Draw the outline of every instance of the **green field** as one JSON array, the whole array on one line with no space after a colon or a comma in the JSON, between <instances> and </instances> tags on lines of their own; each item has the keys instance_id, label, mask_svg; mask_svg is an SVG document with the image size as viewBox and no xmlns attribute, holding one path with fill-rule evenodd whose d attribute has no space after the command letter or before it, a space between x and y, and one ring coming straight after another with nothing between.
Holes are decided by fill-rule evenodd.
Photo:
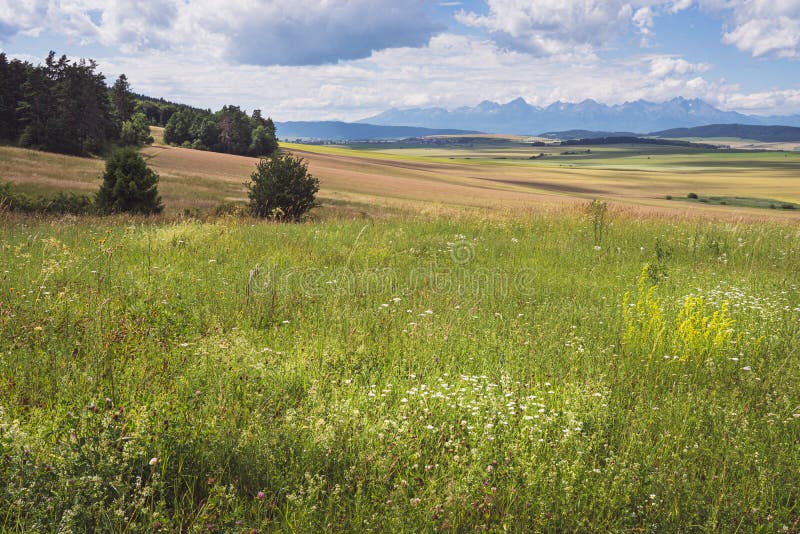
<instances>
[{"instance_id":1,"label":"green field","mask_svg":"<svg viewBox=\"0 0 800 534\"><path fill-rule=\"evenodd\" d=\"M800 202L800 153L716 151L654 146L534 147L511 140L485 139L460 145L366 144L350 147L282 144L283 149L304 157L321 182L320 205L305 224L274 224L234 215L211 215L216 205L246 201L245 183L257 159L156 145L142 151L158 174L167 214L158 218L32 217L0 211L0 530L34 532L371 532L530 532L799 532L800 517L800 210L778 209ZM27 193L96 192L104 162L0 146L0 176Z\"/></svg>"},{"instance_id":2,"label":"green field","mask_svg":"<svg viewBox=\"0 0 800 534\"><path fill-rule=\"evenodd\" d=\"M372 222L336 220L289 226L228 218L206 223L115 218L41 220L3 216L0 236L0 530L33 532L140 531L188 532L351 531L798 532L800 519L800 234L794 223L740 223L636 217L582 207L551 214L502 216L440 212Z\"/></svg>"},{"instance_id":3,"label":"green field","mask_svg":"<svg viewBox=\"0 0 800 534\"><path fill-rule=\"evenodd\" d=\"M628 209L665 213L681 218L689 213L700 217L798 219L800 214L768 209L769 203L800 203L800 152L734 151L713 151L681 147L650 145L551 146L535 147L513 140L493 138L440 146L417 142L360 144L352 146L324 146L283 143L281 148L307 160L311 172L321 181L322 214L348 206L352 212L381 218L388 209L409 212L474 209L522 213L562 205L581 205L597 197ZM188 211L209 212L221 203L246 201L246 183L258 160L252 158L172 147L157 143L142 150L148 162L161 176L159 188L168 214L175 215ZM60 190L90 194L98 189L104 162L97 158L67 157L0 145L0 179L30 193L47 195ZM745 206L668 202L665 197L681 198L692 192L705 197L747 197L757 201ZM161 139L161 129L152 128L155 139Z\"/></svg>"}]
</instances>

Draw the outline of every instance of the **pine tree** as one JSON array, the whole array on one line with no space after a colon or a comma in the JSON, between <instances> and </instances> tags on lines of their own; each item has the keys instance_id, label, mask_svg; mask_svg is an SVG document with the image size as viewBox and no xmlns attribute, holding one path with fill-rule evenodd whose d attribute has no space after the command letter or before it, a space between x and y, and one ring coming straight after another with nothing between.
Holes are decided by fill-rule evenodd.
<instances>
[{"instance_id":1,"label":"pine tree","mask_svg":"<svg viewBox=\"0 0 800 534\"><path fill-rule=\"evenodd\" d=\"M120 124L131 119L135 109L135 101L131 92L129 83L125 74L121 74L115 82L111 90L111 98L114 110L115 117Z\"/></svg>"},{"instance_id":2,"label":"pine tree","mask_svg":"<svg viewBox=\"0 0 800 534\"><path fill-rule=\"evenodd\" d=\"M157 188L159 177L146 163L138 151L132 148L123 148L114 152L107 162L102 184L96 198L96 205L101 212L112 213L127 212L141 214L151 214L160 213L163 208Z\"/></svg>"}]
</instances>

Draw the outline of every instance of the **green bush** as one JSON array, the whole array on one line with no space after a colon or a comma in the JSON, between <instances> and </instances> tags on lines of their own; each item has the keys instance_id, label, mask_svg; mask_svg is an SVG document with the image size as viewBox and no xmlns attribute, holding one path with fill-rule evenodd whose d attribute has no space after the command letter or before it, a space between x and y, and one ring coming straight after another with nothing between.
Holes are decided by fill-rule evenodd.
<instances>
[{"instance_id":1,"label":"green bush","mask_svg":"<svg viewBox=\"0 0 800 534\"><path fill-rule=\"evenodd\" d=\"M158 175L148 167L141 155L134 148L125 148L115 151L107 162L102 184L96 198L96 203L99 210L104 213L125 212L144 214L151 214L160 213L163 208L157 189Z\"/></svg>"},{"instance_id":2,"label":"green bush","mask_svg":"<svg viewBox=\"0 0 800 534\"><path fill-rule=\"evenodd\" d=\"M251 181L246 184L249 190L250 206L252 213L257 217L298 221L305 214L316 205L315 196L319 189L319 181L307 172L307 165L302 158L285 155L279 155L272 158L260 160L255 171L251 176Z\"/></svg>"},{"instance_id":3,"label":"green bush","mask_svg":"<svg viewBox=\"0 0 800 534\"><path fill-rule=\"evenodd\" d=\"M14 190L10 183L1 183L0 188L0 211L6 210L11 212L49 214L70 214L81 215L93 213L95 208L92 198L86 195L81 195L73 193L59 193L52 197L38 196L30 196L24 193Z\"/></svg>"},{"instance_id":4,"label":"green bush","mask_svg":"<svg viewBox=\"0 0 800 534\"><path fill-rule=\"evenodd\" d=\"M687 196L688 199L697 199L699 198L697 194L695 193L689 193Z\"/></svg>"}]
</instances>

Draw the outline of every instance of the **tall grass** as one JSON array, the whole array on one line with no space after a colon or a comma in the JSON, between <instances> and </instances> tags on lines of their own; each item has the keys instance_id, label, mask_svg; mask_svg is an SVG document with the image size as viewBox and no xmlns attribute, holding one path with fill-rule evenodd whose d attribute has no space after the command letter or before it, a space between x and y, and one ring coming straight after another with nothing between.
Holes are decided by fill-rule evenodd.
<instances>
[{"instance_id":1,"label":"tall grass","mask_svg":"<svg viewBox=\"0 0 800 534\"><path fill-rule=\"evenodd\" d=\"M227 531L472 531L798 531L800 491L800 234L795 226L626 220L604 210L600 227L597 214L535 216L520 220L465 217L279 225L229 221L211 223L80 220L6 222L0 231L0 529L41 532L98 530Z\"/></svg>"}]
</instances>

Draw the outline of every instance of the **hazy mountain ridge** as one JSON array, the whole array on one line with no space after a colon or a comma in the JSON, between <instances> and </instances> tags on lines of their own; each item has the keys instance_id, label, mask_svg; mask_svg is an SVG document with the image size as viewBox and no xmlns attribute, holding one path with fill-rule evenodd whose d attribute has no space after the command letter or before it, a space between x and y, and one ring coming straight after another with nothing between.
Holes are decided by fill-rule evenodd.
<instances>
[{"instance_id":1,"label":"hazy mountain ridge","mask_svg":"<svg viewBox=\"0 0 800 534\"><path fill-rule=\"evenodd\" d=\"M584 140L626 137L646 137L666 139L697 138L735 138L763 142L800 142L800 128L788 126L771 126L735 124L714 124L704 126L672 129L647 133L615 132L580 130L557 131L540 134L543 138L566 140Z\"/></svg>"},{"instance_id":2,"label":"hazy mountain ridge","mask_svg":"<svg viewBox=\"0 0 800 534\"><path fill-rule=\"evenodd\" d=\"M385 125L376 125L360 123L349 123L337 121L289 121L276 123L278 136L282 139L313 139L336 140L389 140L438 135L476 134L481 132L453 129L434 129L422 127Z\"/></svg>"},{"instance_id":3,"label":"hazy mountain ridge","mask_svg":"<svg viewBox=\"0 0 800 534\"><path fill-rule=\"evenodd\" d=\"M611 106L589 99L579 103L556 102L544 108L531 105L521 98L502 104L485 100L474 107L462 107L451 111L441 108L392 109L357 122L380 125L400 125L433 128L471 129L487 132L529 135L541 132L575 130L637 132L648 132L716 124L773 125L800 126L800 115L778 116L758 116L720 110L699 99L687 99L679 97L662 103L658 103L642 100Z\"/></svg>"},{"instance_id":4,"label":"hazy mountain ridge","mask_svg":"<svg viewBox=\"0 0 800 534\"><path fill-rule=\"evenodd\" d=\"M769 126L734 124L716 124L691 128L680 128L651 133L652 136L667 138L738 138L764 142L800 142L800 127L784 126Z\"/></svg>"}]
</instances>

